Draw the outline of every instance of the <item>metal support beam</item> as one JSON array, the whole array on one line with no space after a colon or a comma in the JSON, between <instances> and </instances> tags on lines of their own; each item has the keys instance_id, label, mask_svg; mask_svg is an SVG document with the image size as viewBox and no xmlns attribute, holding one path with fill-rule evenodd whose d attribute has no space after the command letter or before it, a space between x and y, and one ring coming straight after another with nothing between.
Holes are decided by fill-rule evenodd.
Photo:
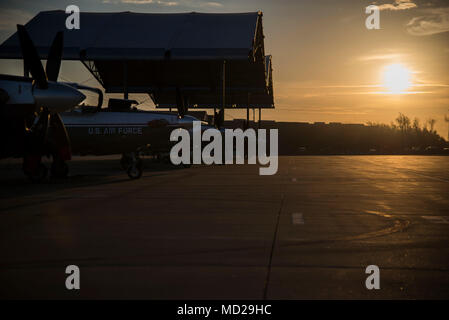
<instances>
[{"instance_id":1,"label":"metal support beam","mask_svg":"<svg viewBox=\"0 0 449 320\"><path fill-rule=\"evenodd\" d=\"M246 119L246 128L249 128L249 113L250 97L250 93L247 93L247 101L246 112L247 110Z\"/></svg>"},{"instance_id":2,"label":"metal support beam","mask_svg":"<svg viewBox=\"0 0 449 320\"><path fill-rule=\"evenodd\" d=\"M222 101L222 109L223 123L224 121L225 101L226 99L226 60L223 60L222 78L222 90L223 94Z\"/></svg>"},{"instance_id":3,"label":"metal support beam","mask_svg":"<svg viewBox=\"0 0 449 320\"><path fill-rule=\"evenodd\" d=\"M25 62L23 62L23 67L24 77L29 78L29 70L25 64Z\"/></svg>"},{"instance_id":4,"label":"metal support beam","mask_svg":"<svg viewBox=\"0 0 449 320\"><path fill-rule=\"evenodd\" d=\"M125 60L123 63L123 77L124 75L123 83L123 87L124 99L128 99L128 68L127 63Z\"/></svg>"},{"instance_id":5,"label":"metal support beam","mask_svg":"<svg viewBox=\"0 0 449 320\"><path fill-rule=\"evenodd\" d=\"M81 60L81 61L86 68L101 85L102 87L106 89L105 86L105 85L98 70L95 65L95 62L93 61L89 61Z\"/></svg>"}]
</instances>

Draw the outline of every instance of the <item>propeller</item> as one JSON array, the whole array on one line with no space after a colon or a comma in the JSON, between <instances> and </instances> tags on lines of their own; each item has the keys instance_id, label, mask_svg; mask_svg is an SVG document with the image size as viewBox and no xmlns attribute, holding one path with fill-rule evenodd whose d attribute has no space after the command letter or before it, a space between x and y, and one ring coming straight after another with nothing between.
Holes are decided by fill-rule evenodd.
<instances>
[{"instance_id":1,"label":"propeller","mask_svg":"<svg viewBox=\"0 0 449 320\"><path fill-rule=\"evenodd\" d=\"M23 25L17 25L18 35L25 67L30 71L33 81L33 95L37 109L43 108L47 108L50 113L61 112L74 107L86 98L80 91L66 84L57 82L62 57L63 45L63 32L58 32L55 37L50 47L46 68L47 74L43 68L37 50Z\"/></svg>"},{"instance_id":2,"label":"propeller","mask_svg":"<svg viewBox=\"0 0 449 320\"><path fill-rule=\"evenodd\" d=\"M58 78L62 57L63 47L63 32L61 31L56 34L56 35L50 48L47 61L45 70L48 80L56 82Z\"/></svg>"},{"instance_id":3,"label":"propeller","mask_svg":"<svg viewBox=\"0 0 449 320\"><path fill-rule=\"evenodd\" d=\"M40 60L38 54L37 50L23 25L17 25L17 30L20 44L25 67L29 70L38 88L43 89L48 89L48 84L47 77L45 73Z\"/></svg>"},{"instance_id":4,"label":"propeller","mask_svg":"<svg viewBox=\"0 0 449 320\"><path fill-rule=\"evenodd\" d=\"M39 117L33 126L26 132L28 137L25 149L28 158L38 159L39 162L41 154L51 153L55 159L62 160L68 160L71 158L69 138L65 127L58 113L59 112L72 108L85 99L85 96L75 88L65 84L57 82L61 64L63 48L63 31L57 33L49 49L45 71L40 60L37 50L25 28L23 25L17 25L17 30L21 49L25 67L30 71L33 81L33 95L36 107L39 113ZM26 159L23 163L27 163Z\"/></svg>"},{"instance_id":5,"label":"propeller","mask_svg":"<svg viewBox=\"0 0 449 320\"><path fill-rule=\"evenodd\" d=\"M58 113L50 114L49 122L52 134L51 135L53 144L59 152L58 157L64 159L70 159L70 142L67 131L63 123L61 118ZM59 31L56 35L53 41L48 54L45 72L47 76L48 80L52 81L57 82L61 64L63 49L63 32Z\"/></svg>"}]
</instances>

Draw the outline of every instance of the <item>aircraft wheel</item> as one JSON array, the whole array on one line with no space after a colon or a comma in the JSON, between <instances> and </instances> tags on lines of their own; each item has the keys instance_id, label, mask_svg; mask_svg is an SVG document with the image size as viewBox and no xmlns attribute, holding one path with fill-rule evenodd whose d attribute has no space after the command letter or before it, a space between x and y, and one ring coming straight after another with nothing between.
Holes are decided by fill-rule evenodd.
<instances>
[{"instance_id":1,"label":"aircraft wheel","mask_svg":"<svg viewBox=\"0 0 449 320\"><path fill-rule=\"evenodd\" d=\"M142 176L143 170L143 163L141 159L137 159L135 163L128 166L127 172L128 176L132 179L138 179Z\"/></svg>"},{"instance_id":2,"label":"aircraft wheel","mask_svg":"<svg viewBox=\"0 0 449 320\"><path fill-rule=\"evenodd\" d=\"M58 160L54 160L51 167L51 176L57 178L66 178L68 175L69 170L68 166L65 161Z\"/></svg>"},{"instance_id":3,"label":"aircraft wheel","mask_svg":"<svg viewBox=\"0 0 449 320\"><path fill-rule=\"evenodd\" d=\"M25 168L24 167L24 172L27 177L33 182L40 182L44 180L47 177L48 171L47 167L44 164L40 163L39 163L35 170L31 171L30 171Z\"/></svg>"},{"instance_id":4,"label":"aircraft wheel","mask_svg":"<svg viewBox=\"0 0 449 320\"><path fill-rule=\"evenodd\" d=\"M121 166L123 170L127 170L131 164L132 159L131 158L128 154L123 154L121 159L120 162Z\"/></svg>"}]
</instances>

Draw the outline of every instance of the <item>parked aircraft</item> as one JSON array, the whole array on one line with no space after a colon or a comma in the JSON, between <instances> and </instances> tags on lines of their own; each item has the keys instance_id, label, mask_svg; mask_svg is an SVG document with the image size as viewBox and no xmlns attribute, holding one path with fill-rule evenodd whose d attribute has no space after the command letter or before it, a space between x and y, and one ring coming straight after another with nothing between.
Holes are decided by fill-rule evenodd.
<instances>
[{"instance_id":1,"label":"parked aircraft","mask_svg":"<svg viewBox=\"0 0 449 320\"><path fill-rule=\"evenodd\" d=\"M121 165L132 179L138 178L142 175L143 169L142 161L140 157L141 152L149 151L154 154L168 154L170 147L170 132L177 128L184 128L191 129L193 121L199 121L195 117L182 114L183 107L178 108L178 114L174 113L154 111L143 111L131 106L137 102L133 100L121 99L109 99L108 107L102 108L100 99L98 106L81 106L61 115L71 141L72 153L82 155L107 155L122 154Z\"/></svg>"},{"instance_id":2,"label":"parked aircraft","mask_svg":"<svg viewBox=\"0 0 449 320\"><path fill-rule=\"evenodd\" d=\"M186 115L187 105L180 89L176 89L176 101L177 113L154 111L143 111L132 106L138 103L134 100L120 99L109 99L108 106L103 108L103 96L101 90L95 88L73 84L69 84L79 89L89 90L98 93L98 106L81 106L61 115L71 141L72 153L82 155L107 155L122 154L121 165L131 179L139 178L143 171L143 163L139 154L149 152L159 158L168 158L171 146L170 137L172 130L179 128L184 128L191 131L193 122L199 119ZM216 125L220 126L223 122L223 114L221 110L217 115ZM203 123L202 130L212 127L207 123Z\"/></svg>"}]
</instances>

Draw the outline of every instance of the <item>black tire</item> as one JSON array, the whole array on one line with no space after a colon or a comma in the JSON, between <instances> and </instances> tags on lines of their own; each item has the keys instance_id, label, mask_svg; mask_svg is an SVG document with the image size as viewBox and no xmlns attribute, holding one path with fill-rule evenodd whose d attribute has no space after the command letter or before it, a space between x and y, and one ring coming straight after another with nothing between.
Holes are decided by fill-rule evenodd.
<instances>
[{"instance_id":1,"label":"black tire","mask_svg":"<svg viewBox=\"0 0 449 320\"><path fill-rule=\"evenodd\" d=\"M132 179L138 179L142 176L143 172L143 162L141 159L137 159L135 165L129 165L129 167L127 169L127 173L131 180Z\"/></svg>"},{"instance_id":2,"label":"black tire","mask_svg":"<svg viewBox=\"0 0 449 320\"><path fill-rule=\"evenodd\" d=\"M121 167L123 170L127 170L131 164L131 157L127 155L123 154L121 159L120 162Z\"/></svg>"}]
</instances>

